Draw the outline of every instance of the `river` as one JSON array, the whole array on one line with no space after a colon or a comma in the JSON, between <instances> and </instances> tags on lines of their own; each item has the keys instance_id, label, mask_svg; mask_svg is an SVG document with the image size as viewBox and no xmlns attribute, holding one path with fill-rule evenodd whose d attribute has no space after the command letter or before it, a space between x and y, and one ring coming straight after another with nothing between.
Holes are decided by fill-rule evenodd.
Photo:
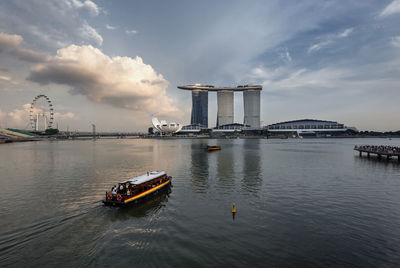
<instances>
[{"instance_id":1,"label":"river","mask_svg":"<svg viewBox=\"0 0 400 268\"><path fill-rule=\"evenodd\" d=\"M244 139L219 140L207 139L102 139L99 140L49 141L4 144L0 145L0 267L254 267L400 267L400 164L395 160L360 158L353 148L355 144L389 144L400 145L400 139L290 139L286 140ZM101 202L106 192L117 182L152 170L165 170L173 178L171 191L137 206L126 208L104 207ZM208 145L221 145L222 151L207 152L204 148ZM231 212L233 202L238 210L234 216Z\"/></svg>"}]
</instances>

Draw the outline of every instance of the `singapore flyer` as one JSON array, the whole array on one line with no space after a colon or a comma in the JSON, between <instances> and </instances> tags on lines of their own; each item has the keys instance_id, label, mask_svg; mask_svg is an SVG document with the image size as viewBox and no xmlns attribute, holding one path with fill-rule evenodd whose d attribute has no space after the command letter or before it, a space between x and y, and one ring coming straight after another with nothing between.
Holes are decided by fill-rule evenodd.
<instances>
[{"instance_id":1,"label":"singapore flyer","mask_svg":"<svg viewBox=\"0 0 400 268\"><path fill-rule=\"evenodd\" d=\"M31 104L30 111L30 120L31 126L34 131L39 131L43 126L43 130L46 130L52 128L53 123L54 119L54 110L53 105L51 101L48 96L42 94L37 96L33 99L33 100ZM42 121L42 124L40 124L40 121Z\"/></svg>"}]
</instances>

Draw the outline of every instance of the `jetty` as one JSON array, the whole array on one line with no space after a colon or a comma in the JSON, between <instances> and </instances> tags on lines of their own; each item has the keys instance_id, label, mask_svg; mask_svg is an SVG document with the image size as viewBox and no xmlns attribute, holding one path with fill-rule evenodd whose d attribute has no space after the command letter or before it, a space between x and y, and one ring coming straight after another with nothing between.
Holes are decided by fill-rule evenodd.
<instances>
[{"instance_id":1,"label":"jetty","mask_svg":"<svg viewBox=\"0 0 400 268\"><path fill-rule=\"evenodd\" d=\"M389 161L392 157L397 157L398 162L400 162L400 147L383 145L355 145L354 150L358 151L359 153L360 158L364 152L365 153L366 153L368 158L372 154L377 155L378 158L382 158L382 156L386 157Z\"/></svg>"}]
</instances>

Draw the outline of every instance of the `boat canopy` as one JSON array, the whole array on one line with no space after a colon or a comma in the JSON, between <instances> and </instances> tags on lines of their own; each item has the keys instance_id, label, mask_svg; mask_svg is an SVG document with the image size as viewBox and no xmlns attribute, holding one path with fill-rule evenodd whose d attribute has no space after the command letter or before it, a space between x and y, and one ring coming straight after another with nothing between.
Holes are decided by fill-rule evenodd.
<instances>
[{"instance_id":1,"label":"boat canopy","mask_svg":"<svg viewBox=\"0 0 400 268\"><path fill-rule=\"evenodd\" d=\"M131 178L127 180L120 182L120 184L129 183L134 185L138 185L154 179L167 174L166 173L165 171L157 172L159 171L153 171L146 174L140 175L136 177Z\"/></svg>"}]
</instances>

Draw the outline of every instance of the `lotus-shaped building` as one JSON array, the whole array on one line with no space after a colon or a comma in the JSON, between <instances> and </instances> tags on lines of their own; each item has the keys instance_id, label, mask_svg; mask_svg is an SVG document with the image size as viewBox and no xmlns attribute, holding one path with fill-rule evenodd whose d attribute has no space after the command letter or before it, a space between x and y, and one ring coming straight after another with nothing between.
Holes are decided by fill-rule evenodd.
<instances>
[{"instance_id":1,"label":"lotus-shaped building","mask_svg":"<svg viewBox=\"0 0 400 268\"><path fill-rule=\"evenodd\" d=\"M156 117L153 116L152 119L152 123L155 129L161 132L166 134L170 134L178 132L182 129L182 125L181 125L178 123L172 122L168 123L164 120L159 121Z\"/></svg>"}]
</instances>

